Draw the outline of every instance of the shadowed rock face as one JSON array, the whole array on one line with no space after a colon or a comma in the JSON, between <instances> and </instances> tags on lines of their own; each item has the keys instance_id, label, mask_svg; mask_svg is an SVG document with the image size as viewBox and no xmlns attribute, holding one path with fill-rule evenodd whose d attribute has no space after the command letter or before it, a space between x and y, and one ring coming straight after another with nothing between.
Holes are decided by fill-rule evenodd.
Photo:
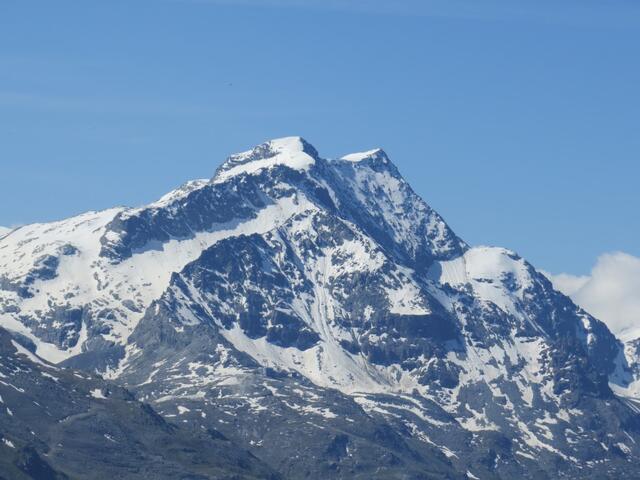
<instances>
[{"instance_id":1,"label":"shadowed rock face","mask_svg":"<svg viewBox=\"0 0 640 480\"><path fill-rule=\"evenodd\" d=\"M172 434L166 463L174 468L215 468L201 464L200 451L183 431L195 432L223 453L215 467L242 475L269 475L270 470L229 444L241 445L285 478L638 478L640 428L635 399L614 395L634 379L620 343L602 324L554 289L544 276L514 252L495 247L470 247L455 235L440 216L415 194L381 149L326 161L302 138L274 140L228 159L211 180L192 181L147 207L91 213L51 225L22 227L0 240L0 309L2 322L24 333L38 353L67 366L104 373L153 410L127 397L115 406L138 405L139 413L117 427L141 426L132 435L143 460L163 432ZM11 464L57 469L54 458L37 450L23 450ZM112 463L128 465L127 460L107 456L103 468ZM104 403L103 399L89 399L86 408Z\"/></svg>"},{"instance_id":2,"label":"shadowed rock face","mask_svg":"<svg viewBox=\"0 0 640 480\"><path fill-rule=\"evenodd\" d=\"M36 357L5 330L0 328L0 410L0 478L14 479L121 478L277 478L273 472L250 454L235 445L214 429L197 431L172 424L161 417L147 404L138 402L130 392L97 376L48 365Z\"/></svg>"}]
</instances>

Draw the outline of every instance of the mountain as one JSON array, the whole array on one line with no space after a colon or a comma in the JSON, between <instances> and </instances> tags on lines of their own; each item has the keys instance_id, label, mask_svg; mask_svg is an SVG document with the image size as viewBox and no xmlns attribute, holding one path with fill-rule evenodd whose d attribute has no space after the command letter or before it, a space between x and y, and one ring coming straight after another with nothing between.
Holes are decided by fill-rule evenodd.
<instances>
[{"instance_id":1,"label":"mountain","mask_svg":"<svg viewBox=\"0 0 640 480\"><path fill-rule=\"evenodd\" d=\"M326 160L304 139L292 137L270 141L227 159L210 180L191 181L148 206L91 212L60 222L22 226L0 240L0 325L30 339L38 355L61 366L102 374L153 407L165 419L202 431L213 429L245 448L285 478L637 478L640 452L636 354L623 344L600 322L555 289L544 275L515 253L499 247L469 247L411 188L381 149Z\"/></svg>"}]
</instances>

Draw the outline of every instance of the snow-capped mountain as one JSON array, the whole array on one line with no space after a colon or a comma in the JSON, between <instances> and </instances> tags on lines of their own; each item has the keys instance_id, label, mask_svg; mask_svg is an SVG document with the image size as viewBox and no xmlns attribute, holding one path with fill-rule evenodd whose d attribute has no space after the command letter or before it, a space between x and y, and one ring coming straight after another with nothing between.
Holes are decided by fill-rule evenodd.
<instances>
[{"instance_id":1,"label":"snow-capped mountain","mask_svg":"<svg viewBox=\"0 0 640 480\"><path fill-rule=\"evenodd\" d=\"M623 346L604 325L554 289L546 277L512 251L493 247L469 247L411 188L381 149L326 160L301 137L272 140L226 160L211 179L191 181L148 206L91 212L64 221L20 227L0 239L0 325L29 338L42 358L69 366L103 373L154 406L163 416L200 429L214 428L246 447L286 478L558 478L599 477L638 478L640 423L635 393L636 353Z\"/></svg>"}]
</instances>

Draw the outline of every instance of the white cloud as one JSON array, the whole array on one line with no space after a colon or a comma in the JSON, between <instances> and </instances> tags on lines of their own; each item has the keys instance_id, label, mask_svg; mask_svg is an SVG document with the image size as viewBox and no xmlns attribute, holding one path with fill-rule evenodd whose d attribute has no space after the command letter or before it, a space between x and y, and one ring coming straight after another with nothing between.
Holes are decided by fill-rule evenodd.
<instances>
[{"instance_id":1,"label":"white cloud","mask_svg":"<svg viewBox=\"0 0 640 480\"><path fill-rule=\"evenodd\" d=\"M579 276L563 273L557 275L553 275L545 271L542 272L552 281L555 288L566 295L571 297L572 296L588 283L591 278L590 276Z\"/></svg>"},{"instance_id":2,"label":"white cloud","mask_svg":"<svg viewBox=\"0 0 640 480\"><path fill-rule=\"evenodd\" d=\"M616 252L600 255L589 276L575 276L568 274L561 274L555 275L544 272L551 280L555 288L569 296L580 306L596 317L605 322L611 330L623 340L640 337L640 258L621 252Z\"/></svg>"}]
</instances>

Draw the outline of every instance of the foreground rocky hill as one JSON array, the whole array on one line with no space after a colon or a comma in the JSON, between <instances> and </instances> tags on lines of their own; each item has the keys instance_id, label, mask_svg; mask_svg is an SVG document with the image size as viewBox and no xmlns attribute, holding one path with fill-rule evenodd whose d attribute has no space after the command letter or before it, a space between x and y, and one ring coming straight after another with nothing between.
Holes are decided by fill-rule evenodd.
<instances>
[{"instance_id":1,"label":"foreground rocky hill","mask_svg":"<svg viewBox=\"0 0 640 480\"><path fill-rule=\"evenodd\" d=\"M46 363L29 350L32 344L0 328L0 478L12 479L33 478L39 479L170 478L221 478L236 479L279 478L274 472L248 452L235 445L213 428L195 430L189 426L179 426L164 419L147 404L136 401L132 393L121 387L90 374L57 367Z\"/></svg>"}]
</instances>

